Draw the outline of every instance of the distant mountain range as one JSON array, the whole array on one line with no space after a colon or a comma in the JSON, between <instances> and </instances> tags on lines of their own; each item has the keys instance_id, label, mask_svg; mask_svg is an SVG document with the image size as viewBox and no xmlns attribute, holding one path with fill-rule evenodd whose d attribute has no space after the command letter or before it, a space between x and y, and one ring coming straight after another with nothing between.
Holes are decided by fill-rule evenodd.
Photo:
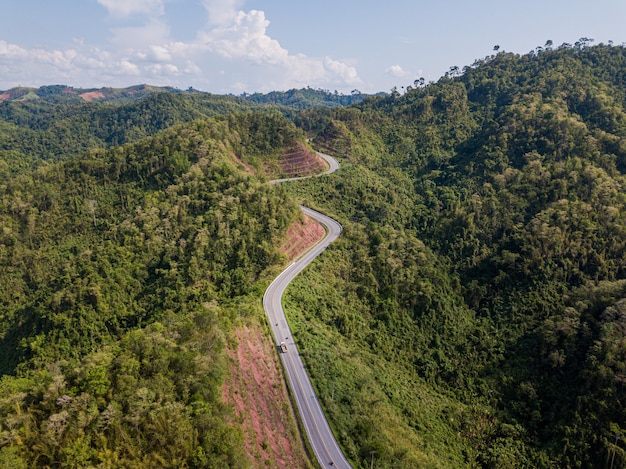
<instances>
[{"instance_id":1,"label":"distant mountain range","mask_svg":"<svg viewBox=\"0 0 626 469\"><path fill-rule=\"evenodd\" d=\"M189 94L212 94L190 88L183 90L168 86L162 87L144 84L123 88L112 88L108 87L83 89L64 85L48 85L37 88L29 87L17 87L4 91L0 91L0 101L26 101L41 100L54 103L77 102L83 101L90 102L103 102L124 103L136 101L156 93ZM259 93L250 94L244 93L240 97L257 104L265 104L300 109L304 109L312 107L323 107L346 106L360 102L369 96L355 89L348 95L321 89L304 88L285 91L273 91L267 94Z\"/></svg>"},{"instance_id":2,"label":"distant mountain range","mask_svg":"<svg viewBox=\"0 0 626 469\"><path fill-rule=\"evenodd\" d=\"M55 102L79 101L118 102L125 102L138 100L155 93L162 92L166 92L179 94L184 92L180 90L172 87L159 87L144 84L123 88L94 88L84 89L63 85L48 85L37 88L25 87L16 87L0 93L0 101L10 100L15 101L45 100Z\"/></svg>"}]
</instances>

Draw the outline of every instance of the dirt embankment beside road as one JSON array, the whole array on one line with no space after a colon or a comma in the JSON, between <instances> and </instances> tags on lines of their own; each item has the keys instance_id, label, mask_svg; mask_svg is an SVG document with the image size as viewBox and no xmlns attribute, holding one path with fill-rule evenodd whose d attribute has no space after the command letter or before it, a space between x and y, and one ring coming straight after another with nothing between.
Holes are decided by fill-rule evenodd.
<instances>
[{"instance_id":1,"label":"dirt embankment beside road","mask_svg":"<svg viewBox=\"0 0 626 469\"><path fill-rule=\"evenodd\" d=\"M236 347L229 350L231 361L231 369L223 390L224 401L228 404L234 406L238 425L242 428L244 436L244 449L253 468L265 468L269 467L303 469L310 467L291 407L285 383L280 370L277 356L273 344L261 326L252 325L238 328L235 332Z\"/></svg>"},{"instance_id":2,"label":"dirt embankment beside road","mask_svg":"<svg viewBox=\"0 0 626 469\"><path fill-rule=\"evenodd\" d=\"M297 144L283 153L279 160L280 167L285 177L298 177L309 176L323 172L328 168L328 164L312 150L304 144Z\"/></svg>"},{"instance_id":3,"label":"dirt embankment beside road","mask_svg":"<svg viewBox=\"0 0 626 469\"><path fill-rule=\"evenodd\" d=\"M305 215L303 221L292 224L287 233L286 239L279 251L285 254L290 262L297 258L318 242L324 237L325 233L324 227L314 220Z\"/></svg>"},{"instance_id":4,"label":"dirt embankment beside road","mask_svg":"<svg viewBox=\"0 0 626 469\"><path fill-rule=\"evenodd\" d=\"M234 407L237 420L244 433L244 449L249 458L253 468L278 468L311 469L311 464L306 456L301 436L298 432L295 418L275 347L264 328L258 325L246 325L235 330L235 345L228 350L231 361L229 376L223 388L223 401ZM305 215L303 220L295 223L288 229L286 237L280 251L286 255L289 262L298 257L323 238L326 232L320 224Z\"/></svg>"}]
</instances>

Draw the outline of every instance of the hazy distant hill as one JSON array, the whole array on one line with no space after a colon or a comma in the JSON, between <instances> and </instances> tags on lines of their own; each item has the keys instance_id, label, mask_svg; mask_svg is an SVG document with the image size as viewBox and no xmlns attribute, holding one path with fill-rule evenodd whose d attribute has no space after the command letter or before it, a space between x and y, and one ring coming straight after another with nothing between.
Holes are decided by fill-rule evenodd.
<instances>
[{"instance_id":1,"label":"hazy distant hill","mask_svg":"<svg viewBox=\"0 0 626 469\"><path fill-rule=\"evenodd\" d=\"M139 100L156 93L166 92L178 95L213 95L209 93L192 89L182 90L172 87L160 87L143 84L124 88L112 88L108 87L83 89L64 85L49 85L38 88L18 87L4 91L0 91L0 101L27 101L40 100L54 103L89 102L126 103ZM370 96L357 90L348 95L319 89L304 88L285 91L275 91L268 93L244 93L239 97L256 104L276 106L297 109L305 109L313 107L324 107L347 106L357 103ZM386 93L379 93L373 96L384 96Z\"/></svg>"},{"instance_id":2,"label":"hazy distant hill","mask_svg":"<svg viewBox=\"0 0 626 469\"><path fill-rule=\"evenodd\" d=\"M171 87L158 87L143 84L125 88L98 88L84 89L63 85L55 85L43 86L39 88L17 87L0 93L0 100L19 101L41 100L55 103L87 101L88 102L109 102L120 103L139 100L155 93L164 92L179 94L186 93L178 89Z\"/></svg>"},{"instance_id":3,"label":"hazy distant hill","mask_svg":"<svg viewBox=\"0 0 626 469\"><path fill-rule=\"evenodd\" d=\"M293 89L286 91L275 91L264 94L263 93L245 94L241 95L244 99L260 104L268 104L298 109L319 108L343 106L347 106L358 103L370 96L384 96L386 93L380 93L373 95L364 94L357 90L353 90L351 94L348 95L326 90L307 88Z\"/></svg>"},{"instance_id":4,"label":"hazy distant hill","mask_svg":"<svg viewBox=\"0 0 626 469\"><path fill-rule=\"evenodd\" d=\"M24 100L19 99L0 101L0 132L3 136L0 146L0 175L3 170L2 160L10 166L11 170L29 166L41 160L64 159L71 155L79 154L90 148L104 148L136 141L172 126L194 120L228 113L249 111L260 106L238 97L189 92L175 93L156 88L142 87L119 90L101 90L96 93L110 92L106 101L85 101L79 93L65 91L60 87L48 87L37 90L44 97ZM46 95L42 90L52 88L51 94Z\"/></svg>"},{"instance_id":5,"label":"hazy distant hill","mask_svg":"<svg viewBox=\"0 0 626 469\"><path fill-rule=\"evenodd\" d=\"M11 170L30 165L35 161L43 159L62 159L72 154L77 154L89 148L104 147L132 142L178 124L201 118L234 112L250 111L256 109L277 109L287 117L295 119L300 110L315 107L343 106L362 101L367 96L355 91L350 96L319 90L308 89L240 96L218 95L191 89L184 91L175 88L140 85L124 88L81 89L60 85L51 85L38 88L13 88L0 94L0 130L4 137L0 145L1 160L8 164ZM0 161L0 175L5 169L4 164Z\"/></svg>"}]
</instances>

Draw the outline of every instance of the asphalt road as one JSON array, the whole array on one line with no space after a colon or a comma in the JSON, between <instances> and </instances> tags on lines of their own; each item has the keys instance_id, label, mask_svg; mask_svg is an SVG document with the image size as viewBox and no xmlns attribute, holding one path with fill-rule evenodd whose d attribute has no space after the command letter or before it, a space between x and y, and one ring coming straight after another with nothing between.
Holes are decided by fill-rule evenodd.
<instances>
[{"instance_id":1,"label":"asphalt road","mask_svg":"<svg viewBox=\"0 0 626 469\"><path fill-rule=\"evenodd\" d=\"M264 308L269 319L278 350L281 342L285 343L287 348L286 352L280 354L305 430L316 457L323 468L334 468L347 469L351 467L340 448L332 432L315 393L299 353L286 319L282 305L282 297L289 283L331 243L339 236L343 227L333 219L311 209L301 206L302 211L325 226L327 233L324 239L284 270L271 284L266 291L263 300ZM325 174L335 171L339 167L337 162L329 156L320 154L325 159L329 162L330 168Z\"/></svg>"}]
</instances>

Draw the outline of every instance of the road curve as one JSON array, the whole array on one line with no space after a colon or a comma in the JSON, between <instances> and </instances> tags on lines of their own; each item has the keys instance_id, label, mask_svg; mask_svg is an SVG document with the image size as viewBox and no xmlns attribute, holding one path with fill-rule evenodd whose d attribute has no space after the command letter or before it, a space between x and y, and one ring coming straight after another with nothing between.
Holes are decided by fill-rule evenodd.
<instances>
[{"instance_id":1,"label":"road curve","mask_svg":"<svg viewBox=\"0 0 626 469\"><path fill-rule=\"evenodd\" d=\"M272 180L271 179L270 184L274 184L291 181L299 180L303 179L307 179L311 177L316 177L325 175L330 174L334 172L339 169L339 163L333 158L328 155L324 154L320 152L316 152L316 154L326 161L329 165L329 169L322 173L317 174L313 176L307 176L288 178Z\"/></svg>"},{"instance_id":2,"label":"road curve","mask_svg":"<svg viewBox=\"0 0 626 469\"><path fill-rule=\"evenodd\" d=\"M322 468L328 468L351 469L350 465L340 448L334 436L315 393L288 325L282 306L282 297L289 283L331 243L339 236L343 227L333 219L306 207L300 206L303 212L326 227L327 234L321 241L285 269L268 287L263 298L263 305L270 322L271 328L277 345L284 341L287 348L286 352L280 355L297 406L310 443L317 459ZM325 174L335 171L338 167L337 161L326 155L319 154L329 163L330 168ZM282 181L271 181L274 183Z\"/></svg>"}]
</instances>

